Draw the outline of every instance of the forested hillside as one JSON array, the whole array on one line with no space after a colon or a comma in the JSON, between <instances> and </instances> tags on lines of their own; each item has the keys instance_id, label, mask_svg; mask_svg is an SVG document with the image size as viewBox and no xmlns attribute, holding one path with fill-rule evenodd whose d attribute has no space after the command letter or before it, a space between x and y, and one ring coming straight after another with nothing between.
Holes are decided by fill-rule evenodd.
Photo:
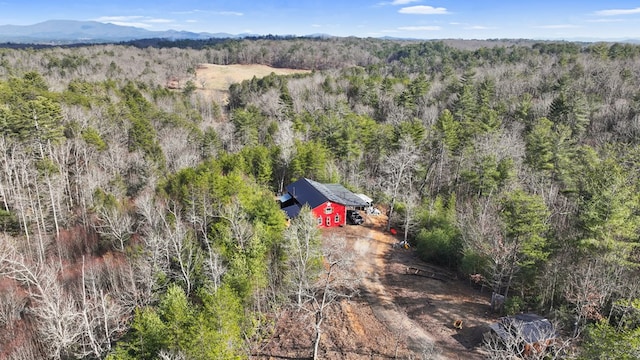
<instances>
[{"instance_id":1,"label":"forested hillside","mask_svg":"<svg viewBox=\"0 0 640 360\"><path fill-rule=\"evenodd\" d=\"M300 295L318 291L313 280L323 273L314 222L288 225L274 198L290 182L304 176L321 182L336 182L370 195L388 210L391 225L401 229L423 259L478 280L506 299L505 312L536 311L556 321L582 358L637 359L640 353L640 46L614 43L428 42L363 39L262 39L224 41L192 48L115 45L37 49L0 49L0 200L0 275L0 357L10 359L63 359L248 358L272 328L272 314L300 302ZM257 78L230 86L228 103L201 94L195 71L200 64L257 64L313 70L310 74ZM291 255L303 253L299 239L307 236L306 260ZM167 89L173 79L181 80L181 89Z\"/></svg>"}]
</instances>

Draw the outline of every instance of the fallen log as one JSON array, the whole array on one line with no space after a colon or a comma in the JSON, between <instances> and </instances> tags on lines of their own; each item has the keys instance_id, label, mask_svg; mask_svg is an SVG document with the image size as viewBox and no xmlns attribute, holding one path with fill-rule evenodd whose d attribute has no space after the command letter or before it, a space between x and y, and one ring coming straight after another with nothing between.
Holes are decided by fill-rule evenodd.
<instances>
[{"instance_id":1,"label":"fallen log","mask_svg":"<svg viewBox=\"0 0 640 360\"><path fill-rule=\"evenodd\" d=\"M428 264L416 264L414 263L409 265L405 265L410 268L419 270L426 273L434 273L439 275L449 280L454 280L458 278L454 273L440 267Z\"/></svg>"},{"instance_id":2,"label":"fallen log","mask_svg":"<svg viewBox=\"0 0 640 360\"><path fill-rule=\"evenodd\" d=\"M426 271L423 269L411 266L407 266L405 270L405 274L410 275L412 275L424 277L435 279L444 282L446 282L450 280L450 278L443 274L431 271Z\"/></svg>"}]
</instances>

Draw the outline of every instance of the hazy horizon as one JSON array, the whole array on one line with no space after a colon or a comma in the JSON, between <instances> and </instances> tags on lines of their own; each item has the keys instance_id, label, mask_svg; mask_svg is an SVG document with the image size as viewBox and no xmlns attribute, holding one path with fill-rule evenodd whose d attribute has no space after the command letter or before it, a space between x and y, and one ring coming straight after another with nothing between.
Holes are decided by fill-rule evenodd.
<instances>
[{"instance_id":1,"label":"hazy horizon","mask_svg":"<svg viewBox=\"0 0 640 360\"><path fill-rule=\"evenodd\" d=\"M459 0L437 1L405 0L379 1L300 1L270 0L257 3L248 1L210 1L194 0L167 3L145 0L113 0L109 2L69 2L36 0L29 2L10 0L2 0L0 4L0 25L30 25L50 20L94 21L141 28L152 31L174 30L196 32L265 35L294 35L301 36L320 33L336 36L383 37L426 39L454 38L461 39L495 39L499 38L546 39L550 40L587 38L594 39L623 39L640 38L640 7L633 1L610 1L605 4L594 1L542 1L526 3L506 3L499 1L467 1Z\"/></svg>"}]
</instances>

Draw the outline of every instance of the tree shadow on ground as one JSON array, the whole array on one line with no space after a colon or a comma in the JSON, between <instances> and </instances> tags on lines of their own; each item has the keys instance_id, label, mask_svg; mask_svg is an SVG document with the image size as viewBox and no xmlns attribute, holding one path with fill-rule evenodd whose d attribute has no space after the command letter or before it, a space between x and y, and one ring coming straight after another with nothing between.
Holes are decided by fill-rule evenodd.
<instances>
[{"instance_id":1,"label":"tree shadow on ground","mask_svg":"<svg viewBox=\"0 0 640 360\"><path fill-rule=\"evenodd\" d=\"M489 327L485 325L476 325L478 326L466 327L460 330L455 334L451 336L469 351L477 347L482 345L484 337L484 333L489 332Z\"/></svg>"}]
</instances>

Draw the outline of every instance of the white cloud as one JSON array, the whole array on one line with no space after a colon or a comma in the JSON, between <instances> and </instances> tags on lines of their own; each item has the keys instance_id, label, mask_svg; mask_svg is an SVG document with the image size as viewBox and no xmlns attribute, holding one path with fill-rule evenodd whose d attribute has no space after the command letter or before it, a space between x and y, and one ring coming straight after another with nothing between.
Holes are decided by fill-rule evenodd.
<instances>
[{"instance_id":1,"label":"white cloud","mask_svg":"<svg viewBox=\"0 0 640 360\"><path fill-rule=\"evenodd\" d=\"M199 20L190 19L185 21L188 23L197 23L198 21Z\"/></svg>"},{"instance_id":2,"label":"white cloud","mask_svg":"<svg viewBox=\"0 0 640 360\"><path fill-rule=\"evenodd\" d=\"M419 2L422 0L395 0L391 2L391 5L404 5L417 2Z\"/></svg>"},{"instance_id":3,"label":"white cloud","mask_svg":"<svg viewBox=\"0 0 640 360\"><path fill-rule=\"evenodd\" d=\"M554 25L551 25L535 26L535 28L546 29L565 29L576 28L580 28L580 26L569 24L558 24Z\"/></svg>"},{"instance_id":4,"label":"white cloud","mask_svg":"<svg viewBox=\"0 0 640 360\"><path fill-rule=\"evenodd\" d=\"M336 29L341 27L340 24L332 23L323 23L325 24L319 23L314 23L310 25L313 28L321 28L332 29ZM362 26L357 26L360 27Z\"/></svg>"},{"instance_id":5,"label":"white cloud","mask_svg":"<svg viewBox=\"0 0 640 360\"><path fill-rule=\"evenodd\" d=\"M245 15L241 12L231 11L218 11L220 12L215 12L215 14L226 16L241 16Z\"/></svg>"},{"instance_id":6,"label":"white cloud","mask_svg":"<svg viewBox=\"0 0 640 360\"><path fill-rule=\"evenodd\" d=\"M168 19L156 18L158 19L155 19L143 20L148 23L173 23L174 21L175 20Z\"/></svg>"},{"instance_id":7,"label":"white cloud","mask_svg":"<svg viewBox=\"0 0 640 360\"><path fill-rule=\"evenodd\" d=\"M440 26L405 26L397 28L402 31L438 31L442 29Z\"/></svg>"},{"instance_id":8,"label":"white cloud","mask_svg":"<svg viewBox=\"0 0 640 360\"><path fill-rule=\"evenodd\" d=\"M120 26L125 26L143 28L152 28L152 25L148 24L149 23L135 22L130 22L112 21L107 21L107 23L109 23Z\"/></svg>"},{"instance_id":9,"label":"white cloud","mask_svg":"<svg viewBox=\"0 0 640 360\"><path fill-rule=\"evenodd\" d=\"M401 8L398 12L400 13L407 14L430 15L435 15L448 14L447 9L442 7L435 7L424 5L419 5L417 6L413 6Z\"/></svg>"},{"instance_id":10,"label":"white cloud","mask_svg":"<svg viewBox=\"0 0 640 360\"><path fill-rule=\"evenodd\" d=\"M193 9L194 10L181 11L171 12L174 14L184 15L197 14L210 14L226 16L242 16L245 14L244 13L236 11L211 11L207 10Z\"/></svg>"},{"instance_id":11,"label":"white cloud","mask_svg":"<svg viewBox=\"0 0 640 360\"><path fill-rule=\"evenodd\" d=\"M495 27L491 27L479 25L475 25L473 26L469 26L464 28L464 29L469 30L486 30L495 29Z\"/></svg>"},{"instance_id":12,"label":"white cloud","mask_svg":"<svg viewBox=\"0 0 640 360\"><path fill-rule=\"evenodd\" d=\"M420 2L423 0L394 0L392 1L385 1L377 3L376 6L390 6L388 5L394 6L411 4L412 3Z\"/></svg>"},{"instance_id":13,"label":"white cloud","mask_svg":"<svg viewBox=\"0 0 640 360\"><path fill-rule=\"evenodd\" d=\"M145 28L152 28L154 24L161 24L174 23L175 21L170 19L156 18L152 18L143 16L134 16L103 16L92 20L100 22L109 23L116 25L123 26L127 26Z\"/></svg>"},{"instance_id":14,"label":"white cloud","mask_svg":"<svg viewBox=\"0 0 640 360\"><path fill-rule=\"evenodd\" d=\"M610 18L604 19L606 18L603 18L599 19L587 20L587 22L598 23L612 23L619 22L623 22L626 20L620 19L614 19Z\"/></svg>"},{"instance_id":15,"label":"white cloud","mask_svg":"<svg viewBox=\"0 0 640 360\"><path fill-rule=\"evenodd\" d=\"M630 9L612 9L596 11L595 14L601 16L616 16L623 15L640 14L640 7L636 8Z\"/></svg>"},{"instance_id":16,"label":"white cloud","mask_svg":"<svg viewBox=\"0 0 640 360\"><path fill-rule=\"evenodd\" d=\"M203 12L204 11L197 9L193 9L195 10L180 11L176 11L172 12L173 14L186 15Z\"/></svg>"},{"instance_id":17,"label":"white cloud","mask_svg":"<svg viewBox=\"0 0 640 360\"><path fill-rule=\"evenodd\" d=\"M141 16L101 16L103 17L96 18L95 21L102 22L127 22L135 20L143 19L145 17Z\"/></svg>"}]
</instances>

